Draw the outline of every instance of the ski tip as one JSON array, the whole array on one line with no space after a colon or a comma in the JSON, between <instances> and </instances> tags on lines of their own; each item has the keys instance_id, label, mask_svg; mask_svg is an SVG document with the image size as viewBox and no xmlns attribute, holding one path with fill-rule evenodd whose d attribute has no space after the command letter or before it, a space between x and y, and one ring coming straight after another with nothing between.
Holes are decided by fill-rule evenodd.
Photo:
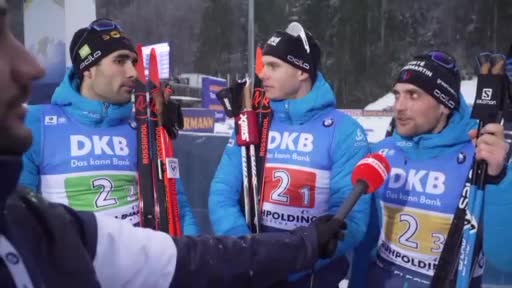
<instances>
[{"instance_id":1,"label":"ski tip","mask_svg":"<svg viewBox=\"0 0 512 288\"><path fill-rule=\"evenodd\" d=\"M137 61L136 68L135 66L138 76L139 80L143 83L146 83L145 73L144 64L144 58L142 50L142 46L141 44L137 44L136 48L137 56Z\"/></svg>"},{"instance_id":2,"label":"ski tip","mask_svg":"<svg viewBox=\"0 0 512 288\"><path fill-rule=\"evenodd\" d=\"M158 63L156 51L153 47L150 52L149 72L149 77L151 81L156 87L160 87L160 83L158 67Z\"/></svg>"},{"instance_id":3,"label":"ski tip","mask_svg":"<svg viewBox=\"0 0 512 288\"><path fill-rule=\"evenodd\" d=\"M256 52L255 71L259 78L261 74L261 73L263 69L263 65L262 56L263 56L261 47L257 47Z\"/></svg>"}]
</instances>

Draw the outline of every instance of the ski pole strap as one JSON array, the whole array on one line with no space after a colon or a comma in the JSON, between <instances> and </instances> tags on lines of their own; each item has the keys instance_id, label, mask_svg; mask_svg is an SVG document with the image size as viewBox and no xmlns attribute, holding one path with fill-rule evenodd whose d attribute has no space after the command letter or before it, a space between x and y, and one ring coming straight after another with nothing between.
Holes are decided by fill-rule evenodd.
<instances>
[{"instance_id":1,"label":"ski pole strap","mask_svg":"<svg viewBox=\"0 0 512 288\"><path fill-rule=\"evenodd\" d=\"M236 132L237 144L240 146L256 145L259 144L259 137L256 111L251 110L247 110L242 112L237 116L235 118Z\"/></svg>"},{"instance_id":2,"label":"ski pole strap","mask_svg":"<svg viewBox=\"0 0 512 288\"><path fill-rule=\"evenodd\" d=\"M499 54L493 54L486 52L480 54L477 58L477 64L480 68L478 78L476 94L471 115L471 118L478 120L477 138L484 126L489 123L500 123L504 107L505 99L504 95L508 92L508 79L503 71L503 67L505 59L503 55ZM483 190L486 183L487 169L487 163L479 160L473 168L472 184L476 185L478 189Z\"/></svg>"},{"instance_id":3,"label":"ski pole strap","mask_svg":"<svg viewBox=\"0 0 512 288\"><path fill-rule=\"evenodd\" d=\"M480 74L478 77L476 96L471 115L471 118L479 120L485 123L499 123L499 113L502 109L502 96L505 91L505 81L507 81L506 76L502 74L497 75L493 74Z\"/></svg>"},{"instance_id":4,"label":"ski pole strap","mask_svg":"<svg viewBox=\"0 0 512 288\"><path fill-rule=\"evenodd\" d=\"M232 118L237 116L241 113L242 109L242 96L243 90L247 82L246 80L244 81L238 81L228 87L222 89L215 94L217 98L223 107L225 113L228 118Z\"/></svg>"}]
</instances>

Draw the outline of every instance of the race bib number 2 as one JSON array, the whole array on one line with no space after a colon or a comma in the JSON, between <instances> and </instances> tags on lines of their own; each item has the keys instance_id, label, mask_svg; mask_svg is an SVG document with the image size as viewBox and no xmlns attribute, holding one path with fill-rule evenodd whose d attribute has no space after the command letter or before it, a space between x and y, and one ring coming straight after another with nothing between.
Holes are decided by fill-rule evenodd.
<instances>
[{"instance_id":1,"label":"race bib number 2","mask_svg":"<svg viewBox=\"0 0 512 288\"><path fill-rule=\"evenodd\" d=\"M279 205L301 208L313 208L315 205L316 179L316 174L313 172L290 168L272 167L265 167L264 182L263 201Z\"/></svg>"},{"instance_id":2,"label":"race bib number 2","mask_svg":"<svg viewBox=\"0 0 512 288\"><path fill-rule=\"evenodd\" d=\"M405 209L388 205L384 205L383 215L385 220L385 231L384 235L388 242L402 249L426 255L438 256L441 252L451 223L451 216L438 213L431 213L413 209Z\"/></svg>"},{"instance_id":3,"label":"race bib number 2","mask_svg":"<svg viewBox=\"0 0 512 288\"><path fill-rule=\"evenodd\" d=\"M90 211L99 211L107 209L126 205L137 200L136 176L132 175L117 175L113 175L93 176L86 176L70 177L65 180L65 188L67 195L69 206L77 210Z\"/></svg>"}]
</instances>

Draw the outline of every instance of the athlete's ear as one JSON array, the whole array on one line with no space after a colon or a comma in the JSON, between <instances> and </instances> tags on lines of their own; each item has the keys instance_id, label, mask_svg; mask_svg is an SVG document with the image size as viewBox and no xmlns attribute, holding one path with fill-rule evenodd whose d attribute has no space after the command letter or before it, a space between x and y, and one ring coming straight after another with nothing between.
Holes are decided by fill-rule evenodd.
<instances>
[{"instance_id":1,"label":"athlete's ear","mask_svg":"<svg viewBox=\"0 0 512 288\"><path fill-rule=\"evenodd\" d=\"M93 78L95 73L96 67L97 66L92 66L94 67L91 67L83 72L83 74L84 78L91 79Z\"/></svg>"},{"instance_id":2,"label":"athlete's ear","mask_svg":"<svg viewBox=\"0 0 512 288\"><path fill-rule=\"evenodd\" d=\"M298 70L298 78L301 82L302 81L306 80L309 76L309 74L301 70L296 69Z\"/></svg>"},{"instance_id":3,"label":"athlete's ear","mask_svg":"<svg viewBox=\"0 0 512 288\"><path fill-rule=\"evenodd\" d=\"M83 72L83 78L92 79L92 73L90 69L89 69Z\"/></svg>"},{"instance_id":4,"label":"athlete's ear","mask_svg":"<svg viewBox=\"0 0 512 288\"><path fill-rule=\"evenodd\" d=\"M445 115L448 116L451 112L448 108L443 105L440 105L441 107L440 111L441 115Z\"/></svg>"}]
</instances>

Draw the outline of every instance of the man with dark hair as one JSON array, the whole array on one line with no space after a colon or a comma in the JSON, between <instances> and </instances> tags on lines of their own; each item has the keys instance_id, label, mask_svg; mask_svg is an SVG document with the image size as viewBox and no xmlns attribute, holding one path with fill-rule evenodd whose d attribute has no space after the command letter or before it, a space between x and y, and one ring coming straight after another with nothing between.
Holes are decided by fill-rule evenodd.
<instances>
[{"instance_id":1,"label":"man with dark hair","mask_svg":"<svg viewBox=\"0 0 512 288\"><path fill-rule=\"evenodd\" d=\"M76 31L70 44L69 51L73 65L53 95L50 105L30 105L25 124L33 130L33 144L23 157L23 169L20 179L20 184L43 196L50 201L65 204L76 210L90 211L128 221L133 224L139 224L139 211L137 177L137 146L136 131L131 123L133 118L131 95L137 76L134 65L138 61L135 49L131 41L116 23L108 19L97 19L88 26ZM184 191L182 181L178 178L176 183L182 232L187 235L196 235L199 231Z\"/></svg>"},{"instance_id":2,"label":"man with dark hair","mask_svg":"<svg viewBox=\"0 0 512 288\"><path fill-rule=\"evenodd\" d=\"M376 144L372 149L385 155L392 167L389 177L382 187L373 194L372 215L365 240L356 250L350 285L355 288L370 287L429 287L446 240L474 158L487 162L487 184L485 190L482 216L483 222L483 251L486 258L501 269L511 270L512 258L506 239L512 240L512 233L509 227L512 216L510 212L512 205L512 174L506 160L506 155L510 147L505 141L503 126L493 123L484 126L477 140L475 128L476 122L470 118L471 111L459 92L461 81L454 57L442 51L431 51L415 57L402 68L392 90L395 97L394 110L395 128L393 135ZM469 287L480 287L483 268L478 264ZM478 261L484 261L478 250Z\"/></svg>"}]
</instances>

